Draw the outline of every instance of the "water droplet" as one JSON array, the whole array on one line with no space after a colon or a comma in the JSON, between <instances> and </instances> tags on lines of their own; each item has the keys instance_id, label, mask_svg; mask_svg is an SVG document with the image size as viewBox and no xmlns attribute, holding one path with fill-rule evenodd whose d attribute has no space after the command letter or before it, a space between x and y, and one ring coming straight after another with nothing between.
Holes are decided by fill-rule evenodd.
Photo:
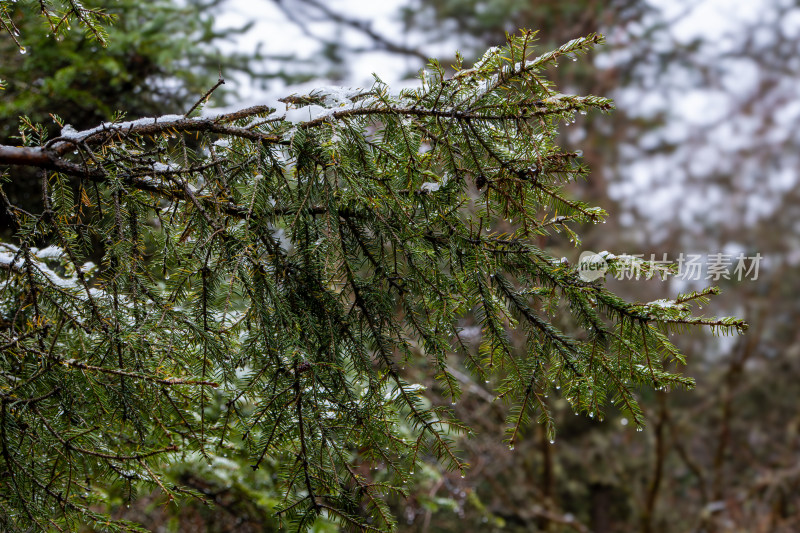
<instances>
[{"instance_id":1,"label":"water droplet","mask_svg":"<svg viewBox=\"0 0 800 533\"><path fill-rule=\"evenodd\" d=\"M641 427L637 427L637 430L635 431L639 432L643 431L643 428Z\"/></svg>"},{"instance_id":2,"label":"water droplet","mask_svg":"<svg viewBox=\"0 0 800 533\"><path fill-rule=\"evenodd\" d=\"M551 440L549 441L551 445L555 443L555 440Z\"/></svg>"},{"instance_id":3,"label":"water droplet","mask_svg":"<svg viewBox=\"0 0 800 533\"><path fill-rule=\"evenodd\" d=\"M460 477L463 479L465 478L465 474L463 472Z\"/></svg>"},{"instance_id":4,"label":"water droplet","mask_svg":"<svg viewBox=\"0 0 800 533\"><path fill-rule=\"evenodd\" d=\"M512 451L514 451L515 447L514 444L510 444L509 446L509 450Z\"/></svg>"},{"instance_id":5,"label":"water droplet","mask_svg":"<svg viewBox=\"0 0 800 533\"><path fill-rule=\"evenodd\" d=\"M27 49L24 47L20 47L19 52L21 54L25 54L27 53Z\"/></svg>"},{"instance_id":6,"label":"water droplet","mask_svg":"<svg viewBox=\"0 0 800 533\"><path fill-rule=\"evenodd\" d=\"M626 426L628 425L628 419L626 418L622 418L620 421L621 425Z\"/></svg>"},{"instance_id":7,"label":"water droplet","mask_svg":"<svg viewBox=\"0 0 800 533\"><path fill-rule=\"evenodd\" d=\"M577 57L573 57L572 60L573 62L577 61Z\"/></svg>"},{"instance_id":8,"label":"water droplet","mask_svg":"<svg viewBox=\"0 0 800 533\"><path fill-rule=\"evenodd\" d=\"M594 417L594 413L592 412L590 412L589 415L590 418L593 418Z\"/></svg>"}]
</instances>

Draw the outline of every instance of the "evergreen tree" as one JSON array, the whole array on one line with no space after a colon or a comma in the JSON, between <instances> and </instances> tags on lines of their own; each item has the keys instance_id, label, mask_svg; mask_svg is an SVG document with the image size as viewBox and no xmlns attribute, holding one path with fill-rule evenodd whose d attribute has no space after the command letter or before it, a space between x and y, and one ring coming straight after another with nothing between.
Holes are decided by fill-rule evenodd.
<instances>
[{"instance_id":1,"label":"evergreen tree","mask_svg":"<svg viewBox=\"0 0 800 533\"><path fill-rule=\"evenodd\" d=\"M48 113L57 112L79 128L88 128L111 118L119 109L131 114L154 115L177 112L189 105L216 80L218 71L229 77L239 70L256 77L251 65L253 60L264 59L259 55L252 58L239 53L223 53L219 48L219 42L247 29L218 30L214 28L214 12L221 0L191 0L179 3L169 0L159 0L143 3L130 0L91 0L82 2L16 1L2 0L0 4L1 28L7 30L0 42L0 76L6 91L0 105L0 138L5 142L16 133L19 115L25 114L36 122L49 122ZM45 21L32 13L44 9ZM217 91L215 95L222 104L223 91ZM96 91L99 84L104 91Z\"/></svg>"},{"instance_id":2,"label":"evergreen tree","mask_svg":"<svg viewBox=\"0 0 800 533\"><path fill-rule=\"evenodd\" d=\"M156 486L171 500L192 491L163 482L163 466L198 456L212 462L241 440L249 451L254 471L269 457L277 462L282 499L275 513L295 530L306 530L320 515L360 530L392 530L395 520L383 500L387 493L402 493L415 467L430 454L455 471L467 469L454 444L454 436L470 431L444 406L429 403L423 387L407 381L403 365L423 352L440 392L455 401L462 392L449 366L457 355L477 377L497 376L497 398L511 404L506 443L513 449L533 413L553 438L555 431L545 397L555 388L578 411L599 419L609 402L621 407L639 427L644 424L634 393L636 387L689 387L692 380L667 370L666 363L685 361L668 339L668 332L703 325L723 332L745 329L741 320L694 317L689 307L706 300L714 289L651 303L627 303L608 290L601 279L586 281L575 267L536 246L536 237L561 232L578 242L571 225L602 222L605 212L568 197L563 185L587 175L577 153L561 150L555 142L559 125L586 111L612 109L607 98L561 94L540 74L543 69L587 51L602 39L594 34L537 56L532 32L522 32L449 78L434 60L425 71L420 88L393 94L378 78L369 90L329 88L284 98L281 106L258 106L226 114L197 113L208 94L184 114L105 123L81 132L64 123L58 136L49 139L45 126L24 120L20 133L23 146L0 146L4 188L19 167L39 168L42 204L39 215L17 207L4 192L0 197L15 226L12 242L0 243L0 468L3 478L0 519L8 530L62 528L88 521L111 530L135 530L136 525L112 520L91 508L104 497L95 483ZM476 352L460 337L460 324L471 317L483 333ZM513 350L508 337L511 330L522 330L528 340L525 351ZM579 327L581 335L567 335L555 325L554 315ZM99 265L90 261L97 241L105 244ZM611 271L627 267L624 258L607 257ZM508 232L486 231L505 219ZM379 482L370 470L377 466L387 473Z\"/></svg>"},{"instance_id":3,"label":"evergreen tree","mask_svg":"<svg viewBox=\"0 0 800 533\"><path fill-rule=\"evenodd\" d=\"M736 525L740 530L794 531L798 511L791 496L800 484L795 466L799 442L784 437L794 415L782 384L797 381L796 308L790 287L795 244L785 236L794 234L798 189L787 181L778 201L764 184L778 179L779 169L796 166L796 129L783 129L787 102L797 100L793 43L797 36L780 22L796 15L796 6L772 0L760 5L760 17L741 20L720 9L720 32L687 34L680 26L715 4L700 2L677 19L667 4L629 1L603 3L496 0L469 1L425 0L406 3L407 31L384 34L406 48L375 46L412 56L455 38L466 58L479 57L509 23L538 29L539 46L550 46L593 31L614 34L613 43L598 50L597 61L568 62L546 73L564 93L618 94L624 99L612 115L591 114L564 132L563 147L584 150L583 162L592 168L591 180L568 189L579 198L615 213L604 225L580 229L584 249L635 249L675 257L687 251L715 251L738 247L770 258L756 279L720 282L735 288L713 302L711 312L743 314L753 325L747 336L732 344L708 335L690 335L675 340L693 358L690 372L701 385L698 390L671 394L645 392L638 397L652 429L634 437L623 414L610 412L602 425L574 415L557 393L549 398L560 431L557 446L550 446L541 428L512 454L505 453L496 437L504 409L481 394L459 401L454 412L476 431L478 437L459 441L473 467L465 479L432 469L407 501L398 500L409 531L432 526L441 531L486 529L488 523L509 531L541 529L593 530L726 530ZM668 283L619 283L614 290L624 297L653 300L669 295ZM683 96L689 91L714 91L706 113L687 116ZM368 37L368 15L341 11L334 19ZM670 170L642 183L641 168L657 162ZM718 83L746 70L753 71L752 83ZM555 238L538 242L556 255L570 254L553 248L564 243ZM464 390L480 391L483 384L460 374ZM736 51L718 49L719 33L727 33ZM756 207L770 212L758 223L746 215ZM319 7L295 17L299 22L325 12ZM283 4L287 10L320 2L300 0ZM653 208L677 190L672 208ZM733 110L721 117L714 114L721 109ZM337 37L340 48L350 40ZM643 104L660 99L661 106Z\"/></svg>"},{"instance_id":4,"label":"evergreen tree","mask_svg":"<svg viewBox=\"0 0 800 533\"><path fill-rule=\"evenodd\" d=\"M143 3L131 0L91 0L78 3L34 2L28 1L0 2L1 27L9 30L0 40L0 79L5 88L0 99L0 144L11 144L18 133L19 118L24 115L34 122L47 124L51 136L59 131L48 115L55 112L79 130L113 119L120 109L130 116L155 116L184 111L222 75L229 77L244 71L250 78L262 78L251 66L264 57L258 54L253 57L238 53L224 53L219 50L219 42L248 28L215 30L213 14L221 0L190 0L186 2L160 0ZM37 209L40 190L32 176L6 189L11 200L28 210ZM215 104L224 104L228 86L214 92ZM0 215L0 235L10 222L4 215ZM43 8L46 18L31 16ZM113 25L103 24L110 20L116 21Z\"/></svg>"}]
</instances>

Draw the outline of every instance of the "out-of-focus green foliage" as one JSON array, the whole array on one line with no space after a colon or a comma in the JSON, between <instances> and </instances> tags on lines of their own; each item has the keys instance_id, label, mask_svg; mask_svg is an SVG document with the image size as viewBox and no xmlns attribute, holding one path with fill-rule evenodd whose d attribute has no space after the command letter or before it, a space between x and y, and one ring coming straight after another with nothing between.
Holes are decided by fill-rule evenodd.
<instances>
[{"instance_id":1,"label":"out-of-focus green foliage","mask_svg":"<svg viewBox=\"0 0 800 533\"><path fill-rule=\"evenodd\" d=\"M26 115L36 122L51 123L47 114L56 113L78 129L107 120L119 109L137 117L184 111L213 85L219 73L224 77L243 70L248 72L251 59L242 55L219 52L219 42L234 32L220 32L214 29L213 11L218 1L191 0L185 3L162 0L143 2L132 0L93 0L85 3L94 5L113 17L114 23L106 27L108 38L105 44L94 37L94 33L75 24L54 36L50 26L37 15L33 3L16 2L5 7L19 32L16 42L7 32L0 33L0 76L7 84L0 103L0 139L6 141L17 132L19 115ZM216 97L225 94L218 90Z\"/></svg>"},{"instance_id":2,"label":"out-of-focus green foliage","mask_svg":"<svg viewBox=\"0 0 800 533\"><path fill-rule=\"evenodd\" d=\"M78 19L66 8L53 10L50 17L42 16L39 2L2 0L0 11L5 25L0 26L0 79L5 80L5 89L0 94L0 144L19 144L20 117L27 116L32 122L46 125L51 136L61 131L51 114L80 130L113 119L118 110L135 117L185 112L222 77L244 72L256 77L252 67L258 58L237 53L221 52L219 46L223 40L246 29L219 31L214 26L214 12L221 0L191 0L184 2L169 0L91 0L77 5L106 15ZM28 169L19 169L24 175L6 188L10 199L32 209L41 193L38 182ZM212 94L213 102L222 104L227 93L225 85ZM10 227L6 212L0 212L0 232Z\"/></svg>"}]
</instances>

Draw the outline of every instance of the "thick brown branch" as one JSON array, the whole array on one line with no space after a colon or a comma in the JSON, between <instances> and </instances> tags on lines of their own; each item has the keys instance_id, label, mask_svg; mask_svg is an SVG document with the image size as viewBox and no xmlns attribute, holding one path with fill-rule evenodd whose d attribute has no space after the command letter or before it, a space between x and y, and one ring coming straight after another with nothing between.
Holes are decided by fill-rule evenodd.
<instances>
[{"instance_id":1,"label":"thick brown branch","mask_svg":"<svg viewBox=\"0 0 800 533\"><path fill-rule=\"evenodd\" d=\"M348 108L333 112L312 120L298 124L302 128L311 128L330 121L331 118L339 119L353 116L376 115L401 115L419 117L433 117L443 119L452 119L464 121L474 120L501 121L507 121L532 118L541 116L559 114L567 111L578 110L582 108L582 104L569 104L561 107L538 110L522 110L518 113L492 114L473 112L468 110L446 109L431 109L412 107L391 106L371 107Z\"/></svg>"},{"instance_id":2,"label":"thick brown branch","mask_svg":"<svg viewBox=\"0 0 800 533\"><path fill-rule=\"evenodd\" d=\"M269 113L275 110L268 106L254 106L245 109L209 118L186 118L178 115L148 119L142 119L117 124L107 123L92 129L51 139L44 147L16 147L0 145L0 165L25 166L57 171L68 175L101 178L102 173L63 159L64 155L82 145L101 145L118 136L132 134L152 136L176 131L189 132L206 132L248 139L266 144L288 145L292 142L279 135L267 135L245 128L227 125L236 120ZM493 115L453 110L420 109L415 107L381 106L345 109L299 124L304 129L316 127L333 119L342 119L355 116L392 114L423 117L434 117L461 120L510 120L537 116L564 111L570 107L554 110L541 110L518 115ZM143 188L149 188L142 182Z\"/></svg>"},{"instance_id":3,"label":"thick brown branch","mask_svg":"<svg viewBox=\"0 0 800 533\"><path fill-rule=\"evenodd\" d=\"M243 128L224 125L236 120L269 113L275 110L269 106L261 105L211 117L187 118L181 115L169 115L161 117L145 118L127 122L117 123L106 123L92 129L79 132L73 132L69 135L54 138L47 143L46 148L52 148L57 154L62 155L75 149L76 145L82 143L90 145L102 144L114 137L127 134L150 135L157 135L176 131L191 132L211 132L240 137L271 144L289 144L279 136L265 135Z\"/></svg>"},{"instance_id":4,"label":"thick brown branch","mask_svg":"<svg viewBox=\"0 0 800 533\"><path fill-rule=\"evenodd\" d=\"M23 166L34 167L61 172L65 174L86 176L88 172L83 167L65 160L61 158L59 154L51 150L37 147L16 147L0 145L0 165Z\"/></svg>"}]
</instances>

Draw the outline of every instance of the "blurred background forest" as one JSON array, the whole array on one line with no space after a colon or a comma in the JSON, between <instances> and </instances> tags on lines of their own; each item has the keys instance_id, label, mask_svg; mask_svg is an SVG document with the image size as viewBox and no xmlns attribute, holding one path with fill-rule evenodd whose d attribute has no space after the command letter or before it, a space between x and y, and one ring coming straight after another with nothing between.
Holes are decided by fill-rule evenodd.
<instances>
[{"instance_id":1,"label":"blurred background forest","mask_svg":"<svg viewBox=\"0 0 800 533\"><path fill-rule=\"evenodd\" d=\"M318 84L368 86L373 71L396 88L413 84L430 56L452 64L457 48L469 64L520 27L538 30L543 51L590 32L603 32L608 42L587 60L562 64L549 74L562 92L615 97L618 110L607 116L586 116L564 130L563 144L582 153L592 171L587 181L574 188L574 195L611 212L607 225L583 228L584 241L579 250L557 235L540 244L573 262L583 250L676 257L682 254L762 254L757 279L612 281L618 293L632 300L649 301L714 283L724 290L706 310L709 315L737 315L751 323L747 336L722 338L696 332L674 339L689 357L685 372L698 382L693 391L640 391L650 425L641 433L612 411L603 421L574 416L564 400L549 398L559 420L555 444L534 424L512 452L502 443L504 406L494 400L490 385L459 372L466 393L453 409L477 434L460 443L471 469L465 478L431 464L419 474L408 499L392 502L404 531L787 532L800 530L800 299L800 187L800 5L794 0L611 0L397 0L368 6L361 0L155 0L146 2L89 0L120 16L105 51L76 31L55 44L41 27L25 31L27 55L7 38L0 39L0 78L8 82L0 98L0 143L12 143L21 113L48 124L53 112L78 129L91 127L122 110L130 117L183 112L222 75L227 79L214 105L244 107L265 94L283 94ZM113 514L140 522L151 531L276 531L280 527L268 511L277 498L268 468L252 472L242 451L231 450L229 457L174 468L174 479L203 493L214 505L167 506L156 492L131 500L135 487L117 496ZM405 367L410 378L425 383L423 357ZM38 192L19 187L9 193L34 205ZM434 383L427 383L432 401L440 403ZM319 531L336 529L320 521Z\"/></svg>"}]
</instances>

